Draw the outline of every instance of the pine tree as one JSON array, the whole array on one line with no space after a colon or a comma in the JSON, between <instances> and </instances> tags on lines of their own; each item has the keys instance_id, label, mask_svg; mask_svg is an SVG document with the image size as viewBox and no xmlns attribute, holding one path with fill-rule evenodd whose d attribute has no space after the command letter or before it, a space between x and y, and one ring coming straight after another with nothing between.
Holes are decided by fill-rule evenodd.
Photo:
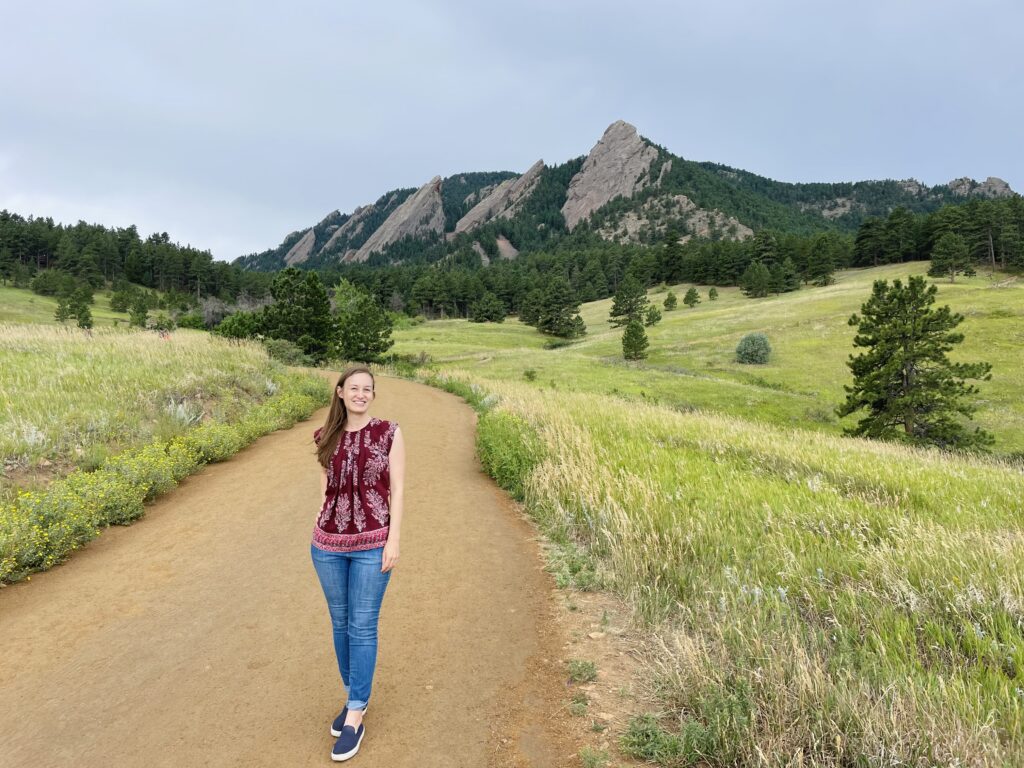
<instances>
[{"instance_id":1,"label":"pine tree","mask_svg":"<svg viewBox=\"0 0 1024 768\"><path fill-rule=\"evenodd\" d=\"M620 327L629 323L631 319L640 319L649 303L644 287L633 275L627 274L621 282L613 300L613 304L610 313L610 323L612 327Z\"/></svg>"},{"instance_id":2,"label":"pine tree","mask_svg":"<svg viewBox=\"0 0 1024 768\"><path fill-rule=\"evenodd\" d=\"M700 303L700 297L698 292L695 287L691 286L688 290L684 297L684 303L691 309Z\"/></svg>"},{"instance_id":3,"label":"pine tree","mask_svg":"<svg viewBox=\"0 0 1024 768\"><path fill-rule=\"evenodd\" d=\"M848 364L854 377L853 385L844 387L848 399L836 412L842 417L867 409L868 413L846 434L952 448L984 447L992 442L992 436L979 428L969 431L956 416L970 417L976 409L966 400L978 390L965 382L969 379L989 380L991 367L988 363L951 363L946 353L963 340L963 334L952 331L964 320L962 315L951 313L949 306L932 309L937 289L920 276L911 276L906 286L897 278L891 287L883 280L875 281L871 297L862 307L860 316L852 315L848 323L859 328L853 344L868 350L855 357L851 355Z\"/></svg>"},{"instance_id":4,"label":"pine tree","mask_svg":"<svg viewBox=\"0 0 1024 768\"><path fill-rule=\"evenodd\" d=\"M831 239L824 235L816 238L813 242L807 265L807 277L815 286L823 287L834 283L835 257Z\"/></svg>"},{"instance_id":5,"label":"pine tree","mask_svg":"<svg viewBox=\"0 0 1024 768\"><path fill-rule=\"evenodd\" d=\"M140 291L135 295L129 308L129 322L130 326L145 328L148 320L149 301L145 292Z\"/></svg>"},{"instance_id":6,"label":"pine tree","mask_svg":"<svg viewBox=\"0 0 1024 768\"><path fill-rule=\"evenodd\" d=\"M708 295L709 300L713 301L718 299L719 294L716 287L712 286L709 290Z\"/></svg>"},{"instance_id":7,"label":"pine tree","mask_svg":"<svg viewBox=\"0 0 1024 768\"><path fill-rule=\"evenodd\" d=\"M3 246L0 250L0 278L5 286L9 280L13 280L15 265L18 261L9 247Z\"/></svg>"},{"instance_id":8,"label":"pine tree","mask_svg":"<svg viewBox=\"0 0 1024 768\"><path fill-rule=\"evenodd\" d=\"M781 292L791 292L799 289L800 285L800 280L798 271L795 264L791 258L787 256L783 261L780 268L781 278Z\"/></svg>"},{"instance_id":9,"label":"pine tree","mask_svg":"<svg viewBox=\"0 0 1024 768\"><path fill-rule=\"evenodd\" d=\"M676 228L669 228L666 234L662 251L661 266L661 278L666 282L675 283L682 279L684 267L683 260L684 249L680 242L680 236Z\"/></svg>"},{"instance_id":10,"label":"pine tree","mask_svg":"<svg viewBox=\"0 0 1024 768\"><path fill-rule=\"evenodd\" d=\"M539 289L534 288L528 292L521 303L518 317L522 323L529 325L534 326L538 324L544 301L544 293Z\"/></svg>"},{"instance_id":11,"label":"pine tree","mask_svg":"<svg viewBox=\"0 0 1024 768\"><path fill-rule=\"evenodd\" d=\"M558 275L551 279L545 292L537 327L542 333L564 338L575 338L585 333L585 325L578 313L579 303L572 291L570 284L565 277Z\"/></svg>"},{"instance_id":12,"label":"pine tree","mask_svg":"<svg viewBox=\"0 0 1024 768\"><path fill-rule=\"evenodd\" d=\"M762 263L758 261L754 261L747 267L742 276L740 282L742 290L747 297L758 298L767 297L771 291L771 275L767 267Z\"/></svg>"},{"instance_id":13,"label":"pine tree","mask_svg":"<svg viewBox=\"0 0 1024 768\"><path fill-rule=\"evenodd\" d=\"M338 341L336 321L331 312L330 302L324 285L316 272L304 272L294 267L288 267L275 276L270 290L275 302L266 308L264 318L265 331L268 336L294 342L316 363L323 362Z\"/></svg>"},{"instance_id":14,"label":"pine tree","mask_svg":"<svg viewBox=\"0 0 1024 768\"><path fill-rule=\"evenodd\" d=\"M63 323L75 315L72 309L72 294L64 292L58 296L58 302L55 314L55 321Z\"/></svg>"},{"instance_id":15,"label":"pine tree","mask_svg":"<svg viewBox=\"0 0 1024 768\"><path fill-rule=\"evenodd\" d=\"M505 307L501 300L492 292L486 291L480 299L472 304L470 310L470 322L493 322L500 323L504 321L506 313Z\"/></svg>"},{"instance_id":16,"label":"pine tree","mask_svg":"<svg viewBox=\"0 0 1024 768\"><path fill-rule=\"evenodd\" d=\"M337 319L339 353L344 359L362 362L370 362L378 359L394 344L391 335L394 326L391 318L370 293L357 289L358 293L338 314Z\"/></svg>"},{"instance_id":17,"label":"pine tree","mask_svg":"<svg viewBox=\"0 0 1024 768\"><path fill-rule=\"evenodd\" d=\"M647 357L647 349L649 342L642 324L638 319L634 318L627 323L622 339L622 343L623 355L626 360L639 360Z\"/></svg>"},{"instance_id":18,"label":"pine tree","mask_svg":"<svg viewBox=\"0 0 1024 768\"><path fill-rule=\"evenodd\" d=\"M643 314L643 325L648 327L656 324L661 321L662 317L661 312L655 305L649 304Z\"/></svg>"},{"instance_id":19,"label":"pine tree","mask_svg":"<svg viewBox=\"0 0 1024 768\"><path fill-rule=\"evenodd\" d=\"M928 272L929 276L949 276L950 282L955 282L955 275L959 272L971 277L976 273L970 260L969 253L966 241L960 234L948 233L942 235L933 248L931 255L931 266Z\"/></svg>"},{"instance_id":20,"label":"pine tree","mask_svg":"<svg viewBox=\"0 0 1024 768\"><path fill-rule=\"evenodd\" d=\"M678 301L676 296L673 291L669 291L664 301L663 306L666 311L674 311L677 307Z\"/></svg>"}]
</instances>

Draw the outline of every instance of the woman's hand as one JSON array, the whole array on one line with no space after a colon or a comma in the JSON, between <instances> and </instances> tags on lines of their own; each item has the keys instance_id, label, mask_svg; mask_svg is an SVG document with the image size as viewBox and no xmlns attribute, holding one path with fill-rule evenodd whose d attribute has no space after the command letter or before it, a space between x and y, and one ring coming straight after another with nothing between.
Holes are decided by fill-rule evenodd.
<instances>
[{"instance_id":1,"label":"woman's hand","mask_svg":"<svg viewBox=\"0 0 1024 768\"><path fill-rule=\"evenodd\" d=\"M389 539L386 543L383 549L381 573L388 573L398 562L400 555L400 550L398 541Z\"/></svg>"}]
</instances>

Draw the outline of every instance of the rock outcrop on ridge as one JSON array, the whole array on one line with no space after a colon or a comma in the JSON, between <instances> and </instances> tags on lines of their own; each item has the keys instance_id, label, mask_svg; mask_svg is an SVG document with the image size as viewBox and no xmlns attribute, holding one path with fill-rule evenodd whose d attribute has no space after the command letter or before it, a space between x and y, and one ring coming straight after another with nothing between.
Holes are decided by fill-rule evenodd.
<instances>
[{"instance_id":1,"label":"rock outcrop on ridge","mask_svg":"<svg viewBox=\"0 0 1024 768\"><path fill-rule=\"evenodd\" d=\"M638 134L634 126L621 120L611 125L590 152L581 169L572 179L562 211L567 227L571 231L592 213L618 196L630 197L647 186L649 181L647 172L658 155L658 150L644 141Z\"/></svg>"},{"instance_id":2,"label":"rock outcrop on ridge","mask_svg":"<svg viewBox=\"0 0 1024 768\"><path fill-rule=\"evenodd\" d=\"M408 236L417 236L444 232L445 219L441 193L441 176L435 176L431 181L424 185L397 207L384 222L357 251L347 251L342 259L347 262L365 262L373 252L382 250L388 246Z\"/></svg>"},{"instance_id":3,"label":"rock outcrop on ridge","mask_svg":"<svg viewBox=\"0 0 1024 768\"><path fill-rule=\"evenodd\" d=\"M314 229L310 228L305 234L288 252L284 258L286 265L290 266L304 262L309 258L315 244L315 234Z\"/></svg>"},{"instance_id":4,"label":"rock outcrop on ridge","mask_svg":"<svg viewBox=\"0 0 1024 768\"><path fill-rule=\"evenodd\" d=\"M968 177L963 177L952 180L946 184L953 194L959 196L973 195L996 198L1013 196L1014 192L1005 180L990 176L982 183Z\"/></svg>"},{"instance_id":5,"label":"rock outcrop on ridge","mask_svg":"<svg viewBox=\"0 0 1024 768\"><path fill-rule=\"evenodd\" d=\"M522 202L526 200L535 187L545 166L543 160L539 160L521 176L503 181L481 200L457 222L454 230L456 234L469 231L495 218L512 218L518 210Z\"/></svg>"}]
</instances>

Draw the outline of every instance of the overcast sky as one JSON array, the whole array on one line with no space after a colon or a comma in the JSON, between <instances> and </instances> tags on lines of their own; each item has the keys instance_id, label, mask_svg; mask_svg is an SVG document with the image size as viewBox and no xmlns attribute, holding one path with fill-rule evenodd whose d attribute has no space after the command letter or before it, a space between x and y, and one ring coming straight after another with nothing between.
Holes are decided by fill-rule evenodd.
<instances>
[{"instance_id":1,"label":"overcast sky","mask_svg":"<svg viewBox=\"0 0 1024 768\"><path fill-rule=\"evenodd\" d=\"M392 0L383 4L340 0L219 2L215 0L57 2L0 0L0 208L74 223L80 219L115 227L136 223L143 236L158 230L226 259L275 246L292 230L308 227L336 208L346 213L396 187L420 186L435 175L488 170L523 171L540 157L551 165L588 152L610 122L624 118L648 138L688 159L716 161L785 181L826 181L914 177L932 186L960 176L998 176L1024 192L1024 60L1019 49L1024 5L1015 1L864 0L854 3L741 0L694 2L563 0L494 3Z\"/></svg>"}]
</instances>

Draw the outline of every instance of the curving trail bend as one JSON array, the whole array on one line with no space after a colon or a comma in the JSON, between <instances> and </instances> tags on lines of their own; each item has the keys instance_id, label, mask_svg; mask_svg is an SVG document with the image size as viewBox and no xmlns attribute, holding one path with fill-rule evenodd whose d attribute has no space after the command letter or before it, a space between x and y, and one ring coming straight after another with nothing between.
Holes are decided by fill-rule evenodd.
<instances>
[{"instance_id":1,"label":"curving trail bend","mask_svg":"<svg viewBox=\"0 0 1024 768\"><path fill-rule=\"evenodd\" d=\"M329 725L342 702L326 607L309 556L310 533L319 504L319 478L310 435L327 413L324 408L310 420L261 439L229 461L208 467L150 506L146 517L127 528L112 528L60 566L0 592L0 767L5 768L180 766L331 766ZM377 676L362 749L349 765L401 767L562 766L574 763L559 657L563 641L555 622L551 580L544 572L532 531L505 495L483 473L474 454L475 413L454 396L404 380L380 377L373 414L399 421L405 433L408 453L402 556L384 600Z\"/></svg>"}]
</instances>

